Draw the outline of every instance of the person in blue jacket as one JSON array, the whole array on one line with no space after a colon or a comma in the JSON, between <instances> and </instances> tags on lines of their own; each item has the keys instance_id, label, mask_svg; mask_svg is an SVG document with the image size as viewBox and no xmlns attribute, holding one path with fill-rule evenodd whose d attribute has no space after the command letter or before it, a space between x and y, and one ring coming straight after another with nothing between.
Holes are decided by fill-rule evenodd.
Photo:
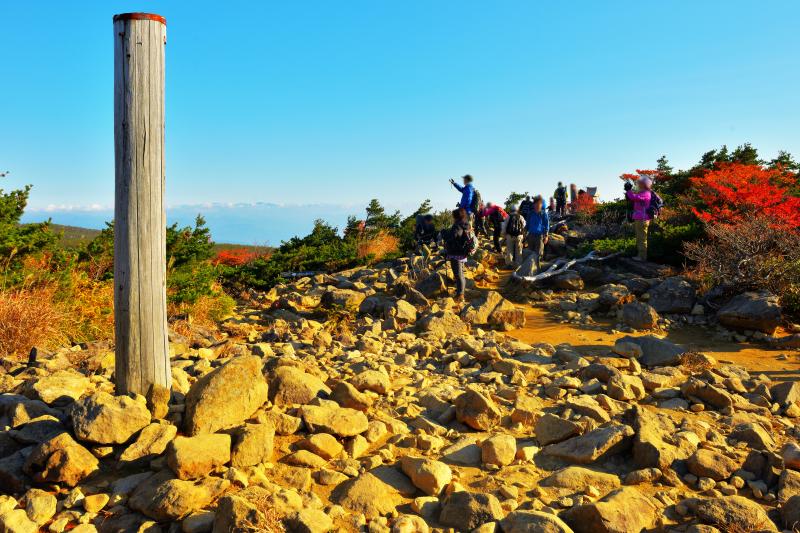
<instances>
[{"instance_id":1,"label":"person in blue jacket","mask_svg":"<svg viewBox=\"0 0 800 533\"><path fill-rule=\"evenodd\" d=\"M542 257L543 258L545 246L549 240L549 236L550 223L547 211L543 206L543 198L537 195L534 199L533 208L526 222L526 227L528 234L528 243L529 249L534 253L534 261L537 273L540 269Z\"/></svg>"},{"instance_id":2,"label":"person in blue jacket","mask_svg":"<svg viewBox=\"0 0 800 533\"><path fill-rule=\"evenodd\" d=\"M462 193L461 199L458 204L458 207L465 209L470 218L474 217L475 211L474 205L475 190L472 184L473 180L471 175L467 174L462 177L464 185L462 186L458 184L451 177L450 182L458 191Z\"/></svg>"}]
</instances>

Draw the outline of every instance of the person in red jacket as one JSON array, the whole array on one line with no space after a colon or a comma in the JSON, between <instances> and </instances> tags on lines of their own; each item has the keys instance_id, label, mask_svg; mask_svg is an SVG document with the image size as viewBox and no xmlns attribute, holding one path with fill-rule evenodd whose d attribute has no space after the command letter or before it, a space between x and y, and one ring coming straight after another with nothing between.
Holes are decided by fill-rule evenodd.
<instances>
[{"instance_id":1,"label":"person in red jacket","mask_svg":"<svg viewBox=\"0 0 800 533\"><path fill-rule=\"evenodd\" d=\"M492 227L493 231L493 242L496 253L502 253L501 240L502 226L508 215L504 209L498 205L489 202L484 210L483 215L486 220L488 220Z\"/></svg>"}]
</instances>

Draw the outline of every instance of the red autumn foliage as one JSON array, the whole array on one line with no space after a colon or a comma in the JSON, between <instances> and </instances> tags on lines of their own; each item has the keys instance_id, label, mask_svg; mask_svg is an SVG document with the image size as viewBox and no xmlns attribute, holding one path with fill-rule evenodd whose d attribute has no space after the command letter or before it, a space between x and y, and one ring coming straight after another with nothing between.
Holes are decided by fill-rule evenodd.
<instances>
[{"instance_id":1,"label":"red autumn foliage","mask_svg":"<svg viewBox=\"0 0 800 533\"><path fill-rule=\"evenodd\" d=\"M222 264L228 266L242 266L257 258L260 254L253 250L245 248L241 248L237 249L228 249L220 250L212 262L216 265Z\"/></svg>"},{"instance_id":2,"label":"red autumn foliage","mask_svg":"<svg viewBox=\"0 0 800 533\"><path fill-rule=\"evenodd\" d=\"M594 213L597 209L597 205L593 197L588 194L579 194L575 201L572 203L572 207L575 213L585 215L590 215Z\"/></svg>"},{"instance_id":3,"label":"red autumn foliage","mask_svg":"<svg viewBox=\"0 0 800 533\"><path fill-rule=\"evenodd\" d=\"M757 215L767 216L776 226L787 227L794 229L800 228L800 197L794 195L790 192L792 186L797 179L796 175L779 168L766 168L759 165L749 165L731 162L718 163L715 168L691 179L692 188L700 204L692 208L696 216L704 222L735 223Z\"/></svg>"}]
</instances>

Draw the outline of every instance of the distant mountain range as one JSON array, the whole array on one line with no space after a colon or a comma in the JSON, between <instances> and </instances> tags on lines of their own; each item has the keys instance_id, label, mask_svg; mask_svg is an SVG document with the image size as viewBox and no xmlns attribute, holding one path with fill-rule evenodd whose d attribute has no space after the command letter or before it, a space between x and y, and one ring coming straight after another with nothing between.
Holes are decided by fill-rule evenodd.
<instances>
[{"instance_id":1,"label":"distant mountain range","mask_svg":"<svg viewBox=\"0 0 800 533\"><path fill-rule=\"evenodd\" d=\"M170 224L176 222L180 225L192 225L198 213L203 215L215 241L236 244L266 246L275 246L292 237L305 235L311 230L316 219L322 219L336 227L343 228L349 215L364 216L364 206L328 205L282 205L270 203L225 203L175 206L167 208L167 217ZM50 219L53 223L85 231L99 230L105 227L105 222L113 220L113 208L94 206L87 208L63 206L53 206L43 209L27 209L22 219L22 223L39 222Z\"/></svg>"}]
</instances>

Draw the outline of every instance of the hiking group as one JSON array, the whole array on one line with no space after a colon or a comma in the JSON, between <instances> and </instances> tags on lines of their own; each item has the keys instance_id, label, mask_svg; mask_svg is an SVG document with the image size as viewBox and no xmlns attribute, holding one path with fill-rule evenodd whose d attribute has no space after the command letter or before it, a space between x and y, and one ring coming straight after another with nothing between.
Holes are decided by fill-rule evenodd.
<instances>
[{"instance_id":1,"label":"hiking group","mask_svg":"<svg viewBox=\"0 0 800 533\"><path fill-rule=\"evenodd\" d=\"M494 252L504 255L506 268L516 269L522 264L523 250L526 245L531 252L534 272L539 272L551 229L551 218L561 219L575 212L581 204L594 202L593 195L584 190L578 190L575 184L571 184L569 189L560 181L546 207L542 195L527 196L517 205L508 205L506 209L492 202L485 203L475 186L471 174L461 177L461 185L453 179L449 181L461 194L461 198L452 214L452 224L440 232L436 227L433 216L429 214L418 218L415 230L415 238L419 248L441 242L452 270L456 286L455 299L463 302L465 286L465 264L470 256L475 253L479 245L478 234L491 239ZM637 259L646 261L649 222L657 216L663 204L659 196L653 191L651 178L644 176L637 179L635 192L632 181L625 181L625 196L628 206L628 221L634 223L637 245Z\"/></svg>"}]
</instances>

